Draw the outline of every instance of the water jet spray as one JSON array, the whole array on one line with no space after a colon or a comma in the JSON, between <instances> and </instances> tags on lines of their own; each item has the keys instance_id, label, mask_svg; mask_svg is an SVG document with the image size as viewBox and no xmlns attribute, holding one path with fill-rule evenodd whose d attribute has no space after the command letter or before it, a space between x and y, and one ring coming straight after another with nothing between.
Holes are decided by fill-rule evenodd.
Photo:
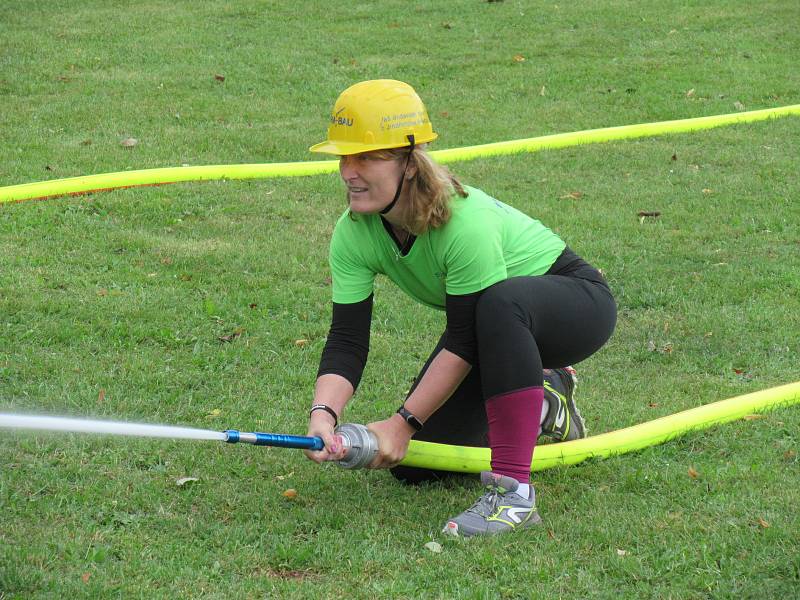
<instances>
[{"instance_id":1,"label":"water jet spray","mask_svg":"<svg viewBox=\"0 0 800 600\"><path fill-rule=\"evenodd\" d=\"M259 446L267 446L300 449L321 450L324 446L323 439L315 436L303 436L257 432L242 432L238 430L228 430L221 432L210 430L171 426L47 416L7 414L0 413L0 428L8 428L83 433L109 434L142 437L153 437L173 439L190 439L220 441L231 443L247 443ZM370 464L377 454L378 446L375 436L363 425L347 423L334 430L347 454L336 464L349 469L364 468Z\"/></svg>"}]
</instances>

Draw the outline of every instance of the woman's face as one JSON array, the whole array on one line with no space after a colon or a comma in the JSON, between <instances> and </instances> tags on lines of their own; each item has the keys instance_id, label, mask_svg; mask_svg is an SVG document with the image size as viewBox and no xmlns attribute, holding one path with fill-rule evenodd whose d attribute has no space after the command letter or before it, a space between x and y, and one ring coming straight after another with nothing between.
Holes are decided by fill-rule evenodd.
<instances>
[{"instance_id":1,"label":"woman's face","mask_svg":"<svg viewBox=\"0 0 800 600\"><path fill-rule=\"evenodd\" d=\"M378 152L367 152L354 155L341 156L339 168L341 177L347 188L348 196L351 212L367 214L380 212L393 200L403 169L403 164L398 160L387 160L378 158Z\"/></svg>"}]
</instances>

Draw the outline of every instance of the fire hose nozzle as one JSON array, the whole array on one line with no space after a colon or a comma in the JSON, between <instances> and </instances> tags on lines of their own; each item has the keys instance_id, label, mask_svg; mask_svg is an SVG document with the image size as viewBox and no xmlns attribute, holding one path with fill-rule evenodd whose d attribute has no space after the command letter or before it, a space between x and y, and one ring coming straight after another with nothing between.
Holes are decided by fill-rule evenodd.
<instances>
[{"instance_id":1,"label":"fire hose nozzle","mask_svg":"<svg viewBox=\"0 0 800 600\"><path fill-rule=\"evenodd\" d=\"M335 434L340 438L342 446L347 450L344 460L336 461L339 466L350 469L364 468L373 461L378 451L378 443L376 437L364 425L349 423L342 425L335 430ZM320 437L287 435L256 432L243 432L236 430L226 430L224 440L228 443L248 443L253 445L305 449L317 451L324 449L324 443Z\"/></svg>"}]
</instances>

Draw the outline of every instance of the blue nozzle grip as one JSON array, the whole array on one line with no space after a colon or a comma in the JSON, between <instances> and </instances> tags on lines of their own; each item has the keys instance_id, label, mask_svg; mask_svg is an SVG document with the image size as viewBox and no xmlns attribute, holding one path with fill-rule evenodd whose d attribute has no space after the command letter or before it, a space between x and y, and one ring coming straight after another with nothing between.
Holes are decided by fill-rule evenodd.
<instances>
[{"instance_id":1,"label":"blue nozzle grip","mask_svg":"<svg viewBox=\"0 0 800 600\"><path fill-rule=\"evenodd\" d=\"M324 443L320 437L302 436L253 432L240 432L237 430L224 430L226 436L225 441L229 443L236 443L240 442L249 443L256 445L306 449L318 451L324 449Z\"/></svg>"},{"instance_id":2,"label":"blue nozzle grip","mask_svg":"<svg viewBox=\"0 0 800 600\"><path fill-rule=\"evenodd\" d=\"M288 435L280 434L274 434L255 432L256 440L254 445L261 445L316 450L321 450L324 446L322 439L318 437Z\"/></svg>"}]
</instances>

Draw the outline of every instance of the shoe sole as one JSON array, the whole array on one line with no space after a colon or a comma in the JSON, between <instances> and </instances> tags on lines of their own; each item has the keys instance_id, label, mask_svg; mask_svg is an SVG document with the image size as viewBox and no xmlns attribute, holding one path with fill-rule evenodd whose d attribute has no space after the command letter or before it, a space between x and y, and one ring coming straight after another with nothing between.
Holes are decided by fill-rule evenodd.
<instances>
[{"instance_id":1,"label":"shoe sole","mask_svg":"<svg viewBox=\"0 0 800 600\"><path fill-rule=\"evenodd\" d=\"M542 519L537 511L524 523L514 528L491 531L480 531L460 532L458 524L449 520L441 532L448 537L467 538L474 537L483 535L490 536L498 535L513 532L542 524Z\"/></svg>"}]
</instances>

